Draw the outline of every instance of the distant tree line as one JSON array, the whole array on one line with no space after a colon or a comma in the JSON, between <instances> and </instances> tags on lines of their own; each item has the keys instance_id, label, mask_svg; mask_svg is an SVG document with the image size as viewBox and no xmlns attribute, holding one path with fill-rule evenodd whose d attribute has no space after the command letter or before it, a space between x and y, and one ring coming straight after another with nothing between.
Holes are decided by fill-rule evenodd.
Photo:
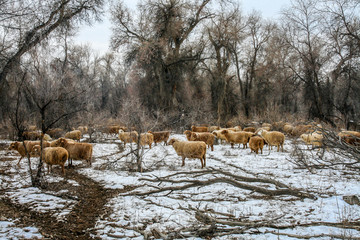
<instances>
[{"instance_id":1,"label":"distant tree line","mask_svg":"<svg viewBox=\"0 0 360 240\"><path fill-rule=\"evenodd\" d=\"M13 0L0 0L0 91L1 111L0 118L3 126L14 126L18 131L25 129L27 123L35 123L44 130L57 126L69 128L78 124L99 124L110 118L125 121L133 119L132 112L145 115L149 122L161 123L164 128L192 123L209 123L223 126L231 122L258 120L273 121L318 120L334 126L348 127L352 121L358 121L360 110L360 0L293 0L282 12L280 19L265 19L257 12L245 15L237 1L227 0L212 1L208 0L143 0L133 13L120 1L114 1L110 7L112 26L111 48L115 51L97 55L91 47L74 45L72 38L80 24L91 24L104 15L104 2L100 0L39 0L28 2Z\"/></svg>"}]
</instances>

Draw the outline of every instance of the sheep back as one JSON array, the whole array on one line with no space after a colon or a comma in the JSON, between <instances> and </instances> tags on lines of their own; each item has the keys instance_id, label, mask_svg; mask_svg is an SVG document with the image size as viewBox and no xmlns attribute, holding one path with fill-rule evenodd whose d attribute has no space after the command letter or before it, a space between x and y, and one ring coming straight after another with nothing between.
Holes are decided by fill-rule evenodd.
<instances>
[{"instance_id":1,"label":"sheep back","mask_svg":"<svg viewBox=\"0 0 360 240\"><path fill-rule=\"evenodd\" d=\"M175 150L177 154L177 155L182 157L182 166L186 165L185 164L185 158L196 158L200 159L202 167L202 168L206 166L206 149L207 147L205 143L201 141L180 141L176 139L170 139L169 144L170 145L172 145Z\"/></svg>"},{"instance_id":2,"label":"sheep back","mask_svg":"<svg viewBox=\"0 0 360 240\"><path fill-rule=\"evenodd\" d=\"M192 132L190 137L190 141L201 141L205 142L208 147L211 147L211 151L215 150L213 148L215 137L214 135L208 132L199 133L193 132Z\"/></svg>"},{"instance_id":3,"label":"sheep back","mask_svg":"<svg viewBox=\"0 0 360 240\"><path fill-rule=\"evenodd\" d=\"M262 152L264 144L264 139L262 137L258 136L252 136L249 141L249 148L257 154L258 154L259 149L261 150L261 154L264 152Z\"/></svg>"},{"instance_id":4,"label":"sheep back","mask_svg":"<svg viewBox=\"0 0 360 240\"><path fill-rule=\"evenodd\" d=\"M65 171L64 166L65 162L67 161L69 157L69 153L68 152L65 148L61 147L48 147L44 149L43 150L43 160L48 166L48 173L50 172L52 164L53 165L58 165L62 167L62 171L63 175L65 175Z\"/></svg>"},{"instance_id":5,"label":"sheep back","mask_svg":"<svg viewBox=\"0 0 360 240\"><path fill-rule=\"evenodd\" d=\"M283 152L283 145L285 140L285 136L283 133L276 131L267 131L263 129L262 128L260 132L259 132L269 146L269 150L272 146L277 146L277 150L279 153L280 146Z\"/></svg>"},{"instance_id":6,"label":"sheep back","mask_svg":"<svg viewBox=\"0 0 360 240\"><path fill-rule=\"evenodd\" d=\"M81 137L81 131L79 130L75 130L68 132L65 134L65 138L73 139L74 140L80 141Z\"/></svg>"},{"instance_id":7,"label":"sheep back","mask_svg":"<svg viewBox=\"0 0 360 240\"><path fill-rule=\"evenodd\" d=\"M154 143L156 144L162 142L164 142L165 145L167 145L167 142L169 138L170 134L170 132L168 131L161 131L155 132L149 131L147 132L153 134L154 139Z\"/></svg>"},{"instance_id":8,"label":"sheep back","mask_svg":"<svg viewBox=\"0 0 360 240\"><path fill-rule=\"evenodd\" d=\"M143 146L147 144L148 144L150 149L151 149L151 146L154 141L154 137L153 134L149 133L142 133L140 136L140 145Z\"/></svg>"},{"instance_id":9,"label":"sheep back","mask_svg":"<svg viewBox=\"0 0 360 240\"><path fill-rule=\"evenodd\" d=\"M221 133L222 134L226 137L227 142L231 143L232 148L234 144L243 144L243 148L246 148L250 137L251 136L254 134L251 132L241 131L235 132L231 132L228 130L222 130Z\"/></svg>"},{"instance_id":10,"label":"sheep back","mask_svg":"<svg viewBox=\"0 0 360 240\"><path fill-rule=\"evenodd\" d=\"M191 131L194 132L208 132L208 127L204 126L196 126L192 125L191 127Z\"/></svg>"},{"instance_id":11,"label":"sheep back","mask_svg":"<svg viewBox=\"0 0 360 240\"><path fill-rule=\"evenodd\" d=\"M69 158L75 160L86 160L89 164L91 167L92 154L93 148L92 144L88 143L85 143L71 142L64 138L60 138L59 141L59 146L65 148L69 153Z\"/></svg>"}]
</instances>

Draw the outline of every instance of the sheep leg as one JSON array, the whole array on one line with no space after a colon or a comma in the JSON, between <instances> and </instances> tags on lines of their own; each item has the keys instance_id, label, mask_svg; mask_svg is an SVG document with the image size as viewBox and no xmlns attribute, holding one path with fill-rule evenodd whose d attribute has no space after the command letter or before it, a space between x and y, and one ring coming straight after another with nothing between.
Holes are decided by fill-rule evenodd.
<instances>
[{"instance_id":1,"label":"sheep leg","mask_svg":"<svg viewBox=\"0 0 360 240\"><path fill-rule=\"evenodd\" d=\"M17 164L19 166L21 161L23 157L21 156Z\"/></svg>"},{"instance_id":2,"label":"sheep leg","mask_svg":"<svg viewBox=\"0 0 360 240\"><path fill-rule=\"evenodd\" d=\"M211 147L211 151L214 151L214 148L212 144Z\"/></svg>"},{"instance_id":3,"label":"sheep leg","mask_svg":"<svg viewBox=\"0 0 360 240\"><path fill-rule=\"evenodd\" d=\"M182 157L182 168L185 164L185 157Z\"/></svg>"},{"instance_id":4,"label":"sheep leg","mask_svg":"<svg viewBox=\"0 0 360 240\"><path fill-rule=\"evenodd\" d=\"M206 156L204 154L203 159L203 164L204 162L203 166L206 167Z\"/></svg>"},{"instance_id":5,"label":"sheep leg","mask_svg":"<svg viewBox=\"0 0 360 240\"><path fill-rule=\"evenodd\" d=\"M62 172L65 177L65 173L64 164L61 165L62 169Z\"/></svg>"}]
</instances>

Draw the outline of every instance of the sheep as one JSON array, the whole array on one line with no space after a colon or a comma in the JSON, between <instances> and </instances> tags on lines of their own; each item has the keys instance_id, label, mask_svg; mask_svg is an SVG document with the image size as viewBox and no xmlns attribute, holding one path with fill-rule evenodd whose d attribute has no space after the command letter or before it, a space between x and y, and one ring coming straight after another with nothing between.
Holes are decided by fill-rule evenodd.
<instances>
[{"instance_id":1,"label":"sheep","mask_svg":"<svg viewBox=\"0 0 360 240\"><path fill-rule=\"evenodd\" d=\"M68 152L65 148L61 147L48 147L43 149L42 156L43 162L47 164L48 168L48 172L49 174L52 170L52 165L57 165L61 166L63 175L65 175L65 171L64 166L69 157L69 153ZM32 153L37 154L39 155L40 151L40 145L35 145L32 150Z\"/></svg>"},{"instance_id":2,"label":"sheep","mask_svg":"<svg viewBox=\"0 0 360 240\"><path fill-rule=\"evenodd\" d=\"M36 131L37 130L37 126L35 125L32 125L28 126L27 130L30 131Z\"/></svg>"},{"instance_id":3,"label":"sheep","mask_svg":"<svg viewBox=\"0 0 360 240\"><path fill-rule=\"evenodd\" d=\"M22 132L24 133L22 134L25 140L39 140L41 137L41 132L37 131L24 131L26 132Z\"/></svg>"},{"instance_id":4,"label":"sheep","mask_svg":"<svg viewBox=\"0 0 360 240\"><path fill-rule=\"evenodd\" d=\"M153 134L149 133L141 133L140 136L140 145L143 146L147 144L148 144L150 149L151 149L151 146L154 141L154 137Z\"/></svg>"},{"instance_id":5,"label":"sheep","mask_svg":"<svg viewBox=\"0 0 360 240\"><path fill-rule=\"evenodd\" d=\"M288 135L290 135L292 132L294 128L294 126L288 123L286 123L283 127L283 131Z\"/></svg>"},{"instance_id":6,"label":"sheep","mask_svg":"<svg viewBox=\"0 0 360 240\"><path fill-rule=\"evenodd\" d=\"M167 142L169 138L170 134L170 132L168 131L161 131L155 132L149 131L147 132L153 134L155 146L157 143L164 142L164 145L167 145Z\"/></svg>"},{"instance_id":7,"label":"sheep","mask_svg":"<svg viewBox=\"0 0 360 240\"><path fill-rule=\"evenodd\" d=\"M72 165L72 160L86 160L89 164L91 167L92 163L92 154L93 148L92 144L88 143L82 143L69 141L69 140L64 138L60 138L52 143L53 147L62 147L66 149L69 153L69 158L71 161L70 165Z\"/></svg>"},{"instance_id":8,"label":"sheep","mask_svg":"<svg viewBox=\"0 0 360 240\"><path fill-rule=\"evenodd\" d=\"M215 150L214 149L213 145L214 145L215 136L213 134L206 132L201 133L191 132L190 138L189 141L202 141L206 143L209 148L211 147L211 151Z\"/></svg>"},{"instance_id":9,"label":"sheep","mask_svg":"<svg viewBox=\"0 0 360 240\"><path fill-rule=\"evenodd\" d=\"M51 138L55 138L56 139L62 137L64 134L64 130L60 128L56 128L52 129L49 129L47 132L47 134L49 134Z\"/></svg>"},{"instance_id":10,"label":"sheep","mask_svg":"<svg viewBox=\"0 0 360 240\"><path fill-rule=\"evenodd\" d=\"M262 128L269 128L268 132L269 131L270 131L273 126L271 125L273 124L267 123L263 123L262 126Z\"/></svg>"},{"instance_id":11,"label":"sheep","mask_svg":"<svg viewBox=\"0 0 360 240\"><path fill-rule=\"evenodd\" d=\"M120 140L124 143L124 148L126 145L126 143L130 143L134 142L136 143L138 139L138 133L136 131L126 132L125 133L122 129L120 130L119 131L119 135L118 135Z\"/></svg>"},{"instance_id":12,"label":"sheep","mask_svg":"<svg viewBox=\"0 0 360 240\"><path fill-rule=\"evenodd\" d=\"M277 121L279 122L273 122L273 123L272 125L274 130L279 130L277 131L282 130L283 130L284 127L286 123L282 121Z\"/></svg>"},{"instance_id":13,"label":"sheep","mask_svg":"<svg viewBox=\"0 0 360 240\"><path fill-rule=\"evenodd\" d=\"M359 146L360 144L360 132L354 131L342 131L337 135L339 136L341 140L345 141L347 144Z\"/></svg>"},{"instance_id":14,"label":"sheep","mask_svg":"<svg viewBox=\"0 0 360 240\"><path fill-rule=\"evenodd\" d=\"M107 127L107 133L110 134L118 134L120 130L125 131L127 131L127 127L122 126L118 125L111 125Z\"/></svg>"},{"instance_id":15,"label":"sheep","mask_svg":"<svg viewBox=\"0 0 360 240\"><path fill-rule=\"evenodd\" d=\"M185 158L196 158L200 159L202 168L207 166L206 165L206 151L207 147L205 143L201 141L180 141L176 139L172 138L173 139L170 139L168 144L173 146L177 154L177 155L182 157L182 166L185 166Z\"/></svg>"},{"instance_id":16,"label":"sheep","mask_svg":"<svg viewBox=\"0 0 360 240\"><path fill-rule=\"evenodd\" d=\"M256 130L255 127L247 127L242 130L246 132L251 132L255 133Z\"/></svg>"},{"instance_id":17,"label":"sheep","mask_svg":"<svg viewBox=\"0 0 360 240\"><path fill-rule=\"evenodd\" d=\"M263 138L259 136L252 136L249 141L249 148L251 149L251 153L253 150L257 155L260 148L261 151L261 155L263 152L264 143L265 143Z\"/></svg>"},{"instance_id":18,"label":"sheep","mask_svg":"<svg viewBox=\"0 0 360 240\"><path fill-rule=\"evenodd\" d=\"M235 126L234 129L234 131L242 131L242 127L240 126Z\"/></svg>"},{"instance_id":19,"label":"sheep","mask_svg":"<svg viewBox=\"0 0 360 240\"><path fill-rule=\"evenodd\" d=\"M190 141L192 131L188 130L187 130L185 131L184 131L183 135L184 133L188 141Z\"/></svg>"},{"instance_id":20,"label":"sheep","mask_svg":"<svg viewBox=\"0 0 360 240\"><path fill-rule=\"evenodd\" d=\"M192 125L191 127L191 131L194 132L208 132L208 127L204 126L196 126Z\"/></svg>"},{"instance_id":21,"label":"sheep","mask_svg":"<svg viewBox=\"0 0 360 240\"><path fill-rule=\"evenodd\" d=\"M218 139L220 139L220 142L223 143L223 141L227 141L227 140L224 134L222 134L222 130L226 130L230 132L234 132L234 131L229 129L223 128L225 129L216 130L211 133Z\"/></svg>"},{"instance_id":22,"label":"sheep","mask_svg":"<svg viewBox=\"0 0 360 240\"><path fill-rule=\"evenodd\" d=\"M220 127L218 126L210 126L208 129L209 132L212 132L216 130L220 130Z\"/></svg>"},{"instance_id":23,"label":"sheep","mask_svg":"<svg viewBox=\"0 0 360 240\"><path fill-rule=\"evenodd\" d=\"M291 134L292 136L296 136L297 137L304 133L306 133L311 130L311 128L314 126L310 125L302 125L304 124L296 126L295 126L292 131Z\"/></svg>"},{"instance_id":24,"label":"sheep","mask_svg":"<svg viewBox=\"0 0 360 240\"><path fill-rule=\"evenodd\" d=\"M40 141L23 141L25 142L25 146L24 148L24 146L23 142L15 142L11 143L8 149L9 150L16 150L20 154L20 158L17 164L18 165L19 165L23 157L25 157L27 151L31 157L35 157L37 155L31 154L32 150L32 148L36 145L40 145ZM50 145L50 143L46 141L43 141L43 147L49 147ZM26 146L26 150L25 149Z\"/></svg>"},{"instance_id":25,"label":"sheep","mask_svg":"<svg viewBox=\"0 0 360 240\"><path fill-rule=\"evenodd\" d=\"M74 140L80 141L81 137L81 131L79 130L75 130L68 132L65 134L65 138L73 139Z\"/></svg>"},{"instance_id":26,"label":"sheep","mask_svg":"<svg viewBox=\"0 0 360 240\"><path fill-rule=\"evenodd\" d=\"M260 130L256 133L263 137L266 142L269 146L269 151L272 146L277 146L277 152L279 152L281 146L282 151L283 153L283 145L285 141L285 136L283 133L276 131L269 131L262 129L258 129Z\"/></svg>"},{"instance_id":27,"label":"sheep","mask_svg":"<svg viewBox=\"0 0 360 240\"><path fill-rule=\"evenodd\" d=\"M88 127L86 126L78 126L77 130L78 130L83 134L87 133L88 131Z\"/></svg>"},{"instance_id":28,"label":"sheep","mask_svg":"<svg viewBox=\"0 0 360 240\"><path fill-rule=\"evenodd\" d=\"M271 128L267 126L263 127L260 127L263 129L269 131L271 130ZM255 131L256 133L260 128Z\"/></svg>"},{"instance_id":29,"label":"sheep","mask_svg":"<svg viewBox=\"0 0 360 240\"><path fill-rule=\"evenodd\" d=\"M322 145L323 135L321 133L317 132L312 132L314 133L305 133L300 135L300 137L307 145L311 144L313 146L317 146L321 147Z\"/></svg>"},{"instance_id":30,"label":"sheep","mask_svg":"<svg viewBox=\"0 0 360 240\"><path fill-rule=\"evenodd\" d=\"M233 148L234 144L238 143L239 144L243 144L243 148L247 148L247 144L249 140L249 138L254 134L252 133L251 133L243 131L235 132L231 132L228 130L223 130L222 129L221 134L225 135L226 141L230 143L232 148Z\"/></svg>"}]
</instances>

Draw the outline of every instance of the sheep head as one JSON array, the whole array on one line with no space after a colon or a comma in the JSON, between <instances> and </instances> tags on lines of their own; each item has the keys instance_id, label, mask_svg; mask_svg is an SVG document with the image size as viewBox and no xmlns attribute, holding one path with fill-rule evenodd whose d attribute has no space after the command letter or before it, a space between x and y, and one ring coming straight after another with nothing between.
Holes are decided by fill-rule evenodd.
<instances>
[{"instance_id":1,"label":"sheep head","mask_svg":"<svg viewBox=\"0 0 360 240\"><path fill-rule=\"evenodd\" d=\"M179 140L173 138L169 140L168 145L172 145Z\"/></svg>"},{"instance_id":2,"label":"sheep head","mask_svg":"<svg viewBox=\"0 0 360 240\"><path fill-rule=\"evenodd\" d=\"M16 150L18 148L19 142L14 142L12 143L11 143L8 149L9 150Z\"/></svg>"}]
</instances>

